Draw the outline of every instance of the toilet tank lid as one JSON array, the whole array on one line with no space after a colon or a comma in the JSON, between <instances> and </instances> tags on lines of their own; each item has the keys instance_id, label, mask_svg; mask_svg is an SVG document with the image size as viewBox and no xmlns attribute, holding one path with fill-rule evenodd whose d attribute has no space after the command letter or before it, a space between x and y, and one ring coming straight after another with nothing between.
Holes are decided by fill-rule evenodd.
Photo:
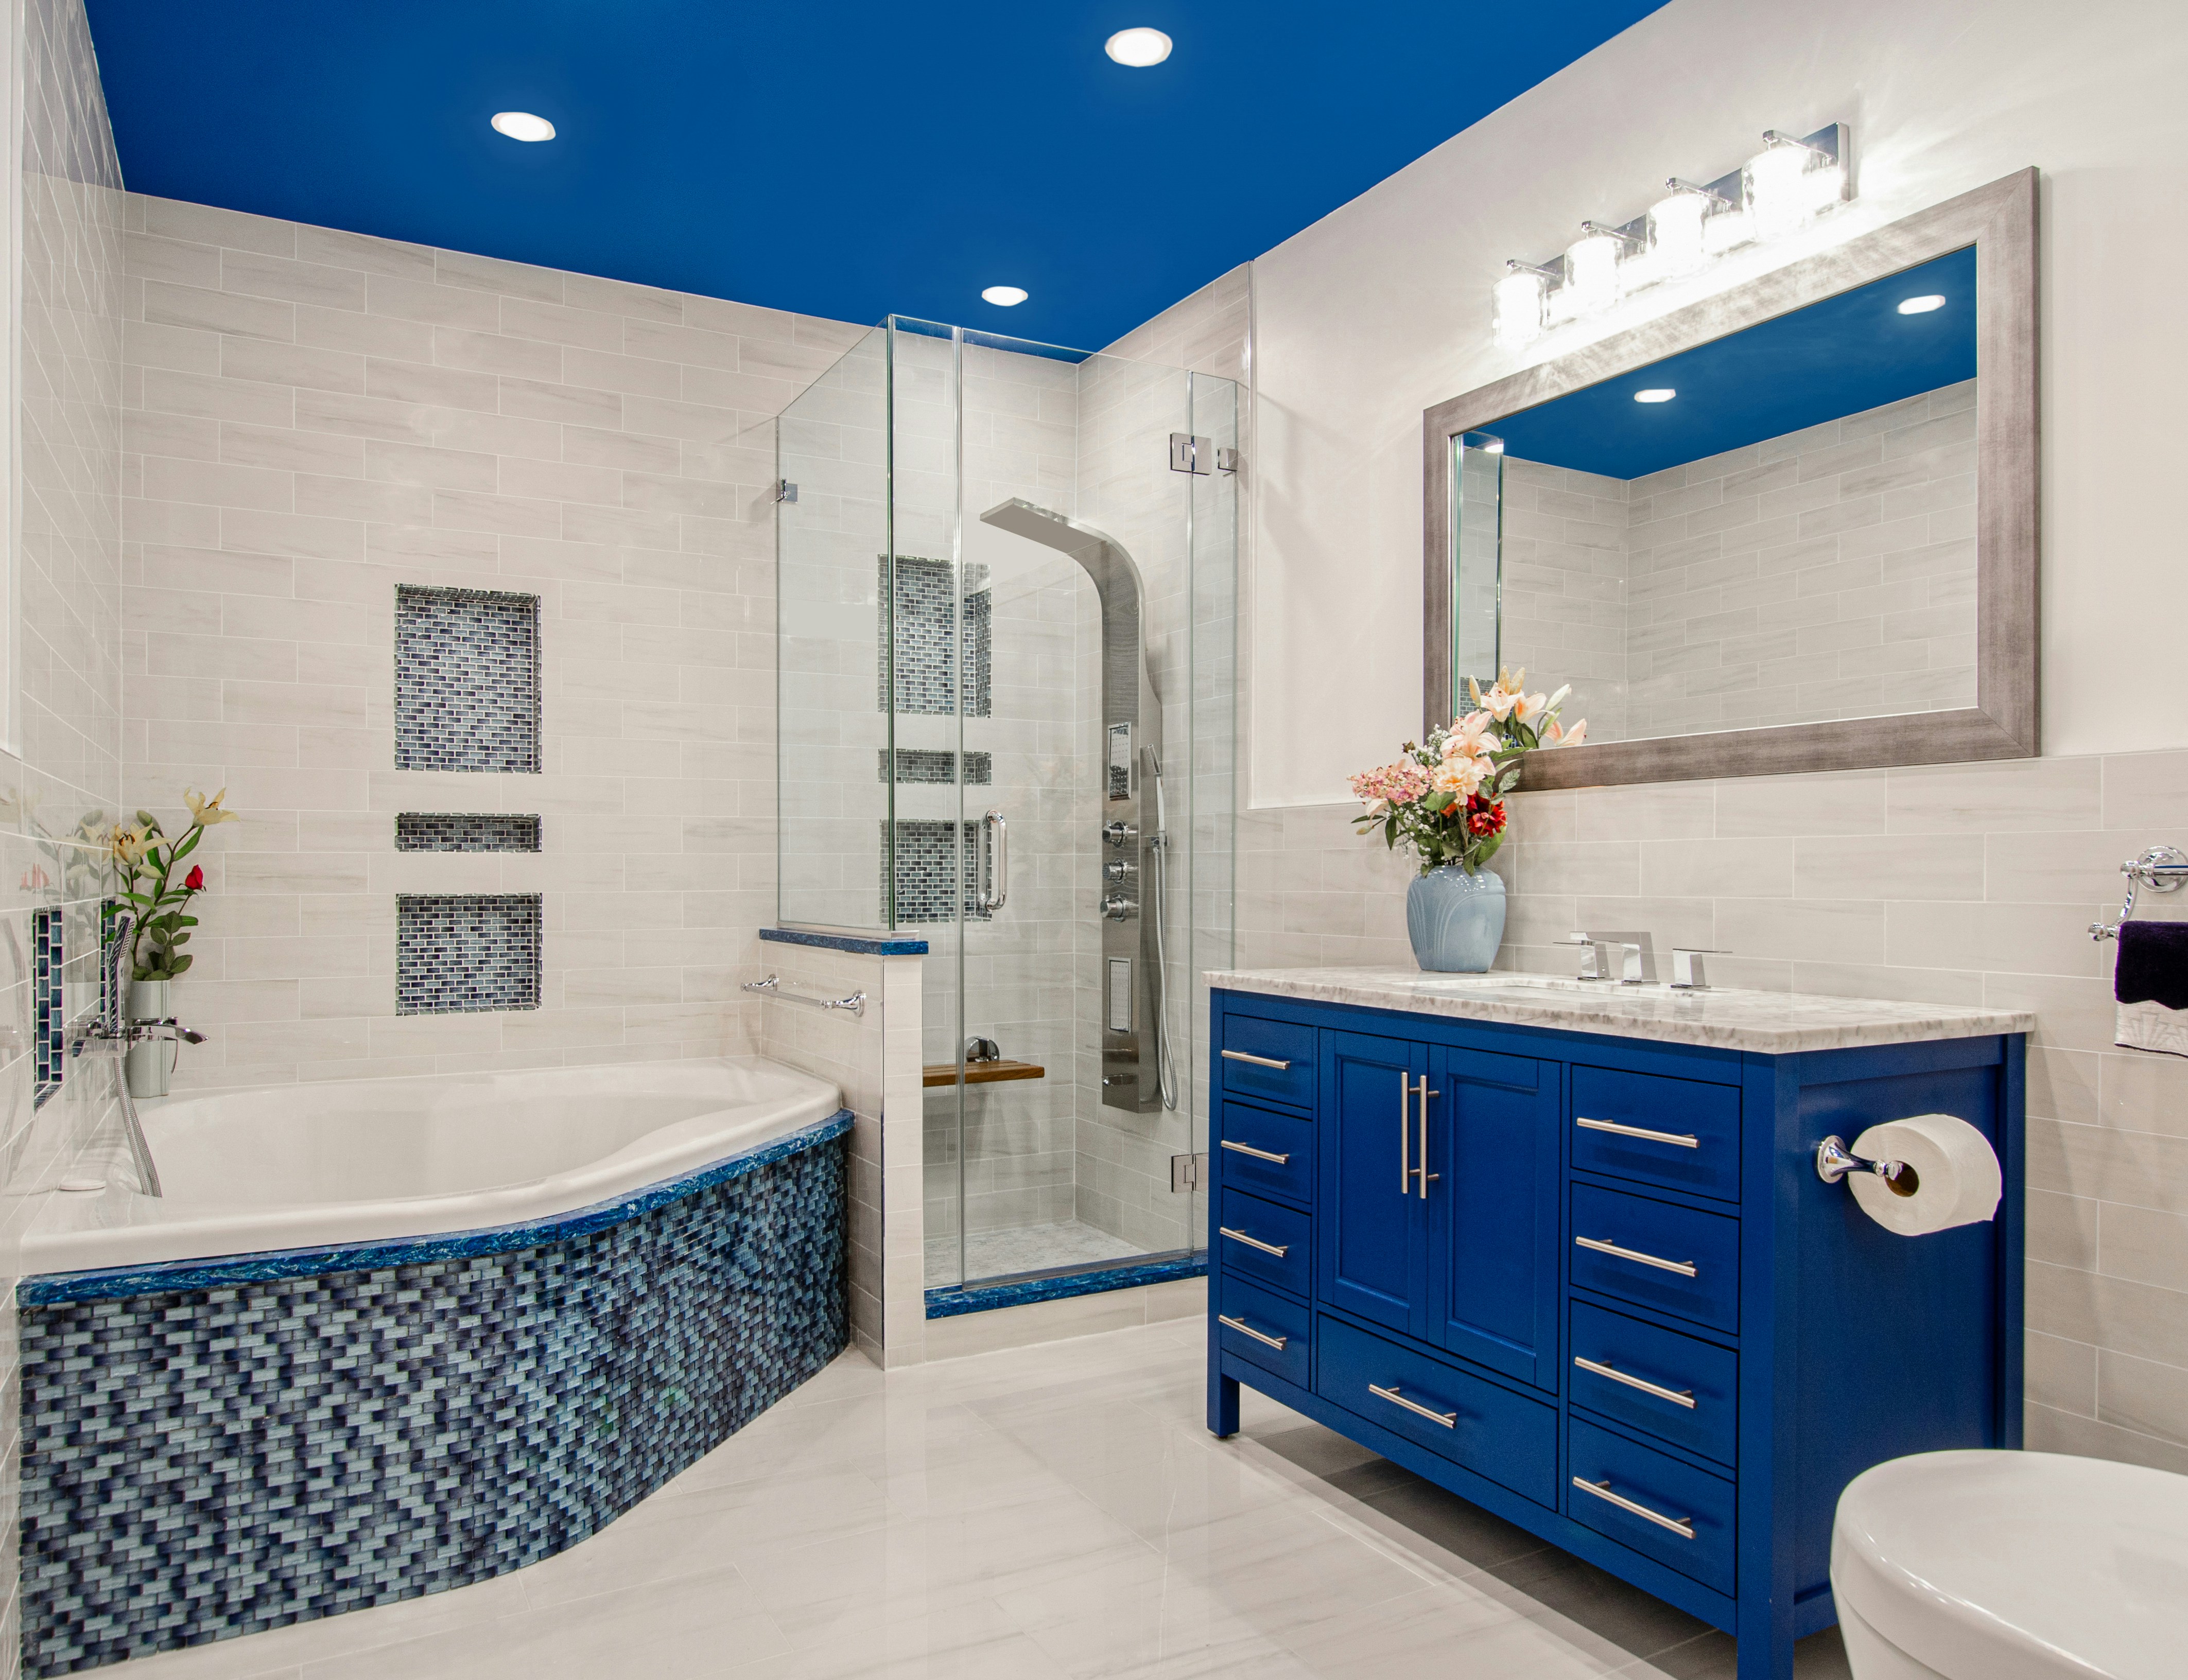
<instances>
[{"instance_id":1,"label":"toilet tank lid","mask_svg":"<svg viewBox=\"0 0 2188 1680\"><path fill-rule=\"evenodd\" d=\"M2039 1452L1965 1451L1920 1454L1875 1465L1847 1485L1836 1508L1830 1557L1834 1597L1905 1653L1955 1680L2055 1680L2065 1675L2129 1680L2188 1672L2188 1476L2106 1461Z\"/></svg>"}]
</instances>

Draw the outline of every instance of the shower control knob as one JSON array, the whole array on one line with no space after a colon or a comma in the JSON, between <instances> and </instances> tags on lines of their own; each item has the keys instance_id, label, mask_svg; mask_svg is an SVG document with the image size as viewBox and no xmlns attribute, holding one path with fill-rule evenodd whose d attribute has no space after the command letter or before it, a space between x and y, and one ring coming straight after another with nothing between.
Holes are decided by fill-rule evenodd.
<instances>
[{"instance_id":1,"label":"shower control knob","mask_svg":"<svg viewBox=\"0 0 2188 1680\"><path fill-rule=\"evenodd\" d=\"M1125 921L1136 913L1137 908L1136 902L1120 893L1112 893L1103 898L1100 906L1102 916L1107 919L1116 922Z\"/></svg>"},{"instance_id":2,"label":"shower control knob","mask_svg":"<svg viewBox=\"0 0 2188 1680\"><path fill-rule=\"evenodd\" d=\"M1113 820L1106 825L1102 831L1103 837L1111 846L1122 848L1138 837L1136 826L1119 820Z\"/></svg>"},{"instance_id":3,"label":"shower control knob","mask_svg":"<svg viewBox=\"0 0 2188 1680\"><path fill-rule=\"evenodd\" d=\"M1136 872L1136 865L1119 858L1104 863L1102 871L1105 878L1122 882Z\"/></svg>"}]
</instances>

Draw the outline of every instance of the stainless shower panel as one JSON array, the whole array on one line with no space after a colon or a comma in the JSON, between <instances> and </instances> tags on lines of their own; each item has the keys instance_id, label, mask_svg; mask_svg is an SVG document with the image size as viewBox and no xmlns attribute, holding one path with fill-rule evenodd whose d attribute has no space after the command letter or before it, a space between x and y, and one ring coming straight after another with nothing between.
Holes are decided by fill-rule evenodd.
<instances>
[{"instance_id":1,"label":"stainless shower panel","mask_svg":"<svg viewBox=\"0 0 2188 1680\"><path fill-rule=\"evenodd\" d=\"M1143 898L1149 870L1161 865L1154 848L1159 829L1151 782L1141 767L1161 758L1163 713L1148 672L1144 638L1144 589L1138 569L1124 546L1104 533L1019 499L1008 499L981 514L981 522L1067 555L1086 571L1097 591L1102 625L1102 817L1097 896L1101 905L1104 975L1109 978L1102 1057L1103 1106L1144 1113L1162 1108L1159 1064L1162 1000L1157 929Z\"/></svg>"}]
</instances>

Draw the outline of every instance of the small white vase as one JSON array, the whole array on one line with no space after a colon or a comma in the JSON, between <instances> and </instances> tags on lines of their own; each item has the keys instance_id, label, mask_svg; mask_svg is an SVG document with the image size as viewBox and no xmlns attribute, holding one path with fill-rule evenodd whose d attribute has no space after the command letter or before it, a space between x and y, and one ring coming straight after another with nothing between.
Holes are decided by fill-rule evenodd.
<instances>
[{"instance_id":1,"label":"small white vase","mask_svg":"<svg viewBox=\"0 0 2188 1680\"><path fill-rule=\"evenodd\" d=\"M154 1097L167 1096L179 1049L177 1040L163 1038L131 1045L126 1055L126 1076L129 1092L134 1097ZM164 1021L172 1012L168 1001L172 982L146 980L130 983L126 1015L129 1020Z\"/></svg>"}]
</instances>

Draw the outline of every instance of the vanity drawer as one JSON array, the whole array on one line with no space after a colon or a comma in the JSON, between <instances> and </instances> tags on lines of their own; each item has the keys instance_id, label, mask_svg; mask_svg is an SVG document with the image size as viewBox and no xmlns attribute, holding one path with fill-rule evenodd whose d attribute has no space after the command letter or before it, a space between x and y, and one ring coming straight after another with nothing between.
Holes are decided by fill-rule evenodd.
<instances>
[{"instance_id":1,"label":"vanity drawer","mask_svg":"<svg viewBox=\"0 0 2188 1680\"><path fill-rule=\"evenodd\" d=\"M1739 1315L1739 1221L1736 1218L1576 1182L1569 1188L1573 1245L1569 1253L1569 1274L1572 1285L1642 1305L1728 1332L1737 1332Z\"/></svg>"},{"instance_id":2,"label":"vanity drawer","mask_svg":"<svg viewBox=\"0 0 2188 1680\"><path fill-rule=\"evenodd\" d=\"M1570 1394L1572 1402L1729 1466L1736 1458L1738 1355L1730 1350L1576 1300L1570 1307Z\"/></svg>"},{"instance_id":3,"label":"vanity drawer","mask_svg":"<svg viewBox=\"0 0 2188 1680\"><path fill-rule=\"evenodd\" d=\"M1313 1123L1302 1118L1226 1100L1214 1159L1223 1183L1311 1209L1313 1203L1315 1153Z\"/></svg>"},{"instance_id":4,"label":"vanity drawer","mask_svg":"<svg viewBox=\"0 0 2188 1680\"><path fill-rule=\"evenodd\" d=\"M1317 1322L1317 1394L1428 1450L1551 1508L1556 1508L1556 1409L1457 1370L1426 1355L1323 1315Z\"/></svg>"},{"instance_id":5,"label":"vanity drawer","mask_svg":"<svg viewBox=\"0 0 2188 1680\"><path fill-rule=\"evenodd\" d=\"M1227 1013L1217 1058L1225 1091L1260 1097L1310 1110L1314 1107L1316 1080L1316 1035L1313 1029L1302 1024Z\"/></svg>"},{"instance_id":6,"label":"vanity drawer","mask_svg":"<svg viewBox=\"0 0 2188 1680\"><path fill-rule=\"evenodd\" d=\"M1735 1483L1575 1418L1568 1421L1568 1484L1564 1490L1565 1514L1575 1520L1728 1595L1735 1592Z\"/></svg>"},{"instance_id":7,"label":"vanity drawer","mask_svg":"<svg viewBox=\"0 0 2188 1680\"><path fill-rule=\"evenodd\" d=\"M1576 1065L1571 1070L1572 1114L1571 1164L1576 1168L1735 1202L1740 1198L1740 1091L1736 1086Z\"/></svg>"},{"instance_id":8,"label":"vanity drawer","mask_svg":"<svg viewBox=\"0 0 2188 1680\"><path fill-rule=\"evenodd\" d=\"M1215 1230L1211 1242L1222 1268L1253 1281L1304 1297L1309 1294L1311 1264L1311 1222L1306 1213L1238 1191L1226 1185L1216 1197Z\"/></svg>"},{"instance_id":9,"label":"vanity drawer","mask_svg":"<svg viewBox=\"0 0 2188 1680\"><path fill-rule=\"evenodd\" d=\"M1248 1361L1305 1389L1311 1382L1310 1338L1311 1309L1305 1305L1260 1288L1226 1272L1217 1277L1217 1331L1223 1351Z\"/></svg>"}]
</instances>

